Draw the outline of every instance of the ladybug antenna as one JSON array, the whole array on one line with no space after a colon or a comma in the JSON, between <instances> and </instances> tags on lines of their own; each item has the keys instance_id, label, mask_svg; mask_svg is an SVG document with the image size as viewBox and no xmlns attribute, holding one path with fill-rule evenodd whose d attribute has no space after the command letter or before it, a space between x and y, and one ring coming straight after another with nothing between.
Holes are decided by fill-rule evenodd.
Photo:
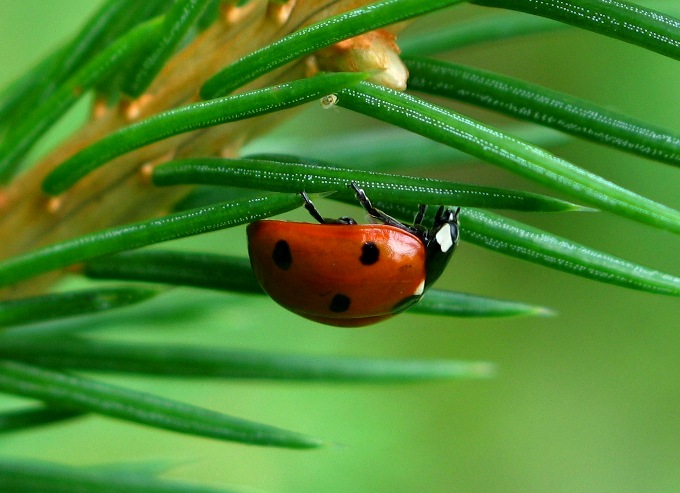
<instances>
[{"instance_id":1,"label":"ladybug antenna","mask_svg":"<svg viewBox=\"0 0 680 493\"><path fill-rule=\"evenodd\" d=\"M436 214L434 222L435 227L436 227L445 223L453 223L458 226L459 220L460 207L457 207L455 210L451 208L446 208L441 205Z\"/></svg>"}]
</instances>

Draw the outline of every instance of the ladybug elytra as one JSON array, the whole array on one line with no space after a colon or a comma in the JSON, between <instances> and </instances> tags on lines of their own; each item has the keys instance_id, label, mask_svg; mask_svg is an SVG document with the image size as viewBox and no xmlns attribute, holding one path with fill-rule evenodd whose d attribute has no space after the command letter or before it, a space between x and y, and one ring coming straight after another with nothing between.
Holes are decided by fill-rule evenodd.
<instances>
[{"instance_id":1,"label":"ladybug elytra","mask_svg":"<svg viewBox=\"0 0 680 493\"><path fill-rule=\"evenodd\" d=\"M306 208L319 224L271 220L262 220L251 223L247 229L249 255L254 273L265 292L280 305L301 316L322 323L336 326L357 327L376 323L407 309L418 301L429 286L441 275L456 247L459 236L458 209L439 207L431 230L421 226L427 206L421 204L412 226L403 224L373 206L363 190L350 183L358 200L370 216L381 224L359 224L351 218L327 219L320 215L306 194L302 193Z\"/></svg>"}]
</instances>

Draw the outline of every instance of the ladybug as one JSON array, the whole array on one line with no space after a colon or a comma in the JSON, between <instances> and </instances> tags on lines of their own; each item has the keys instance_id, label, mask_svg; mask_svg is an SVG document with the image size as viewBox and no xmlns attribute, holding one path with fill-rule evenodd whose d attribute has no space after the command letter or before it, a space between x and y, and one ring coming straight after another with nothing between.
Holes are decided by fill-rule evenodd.
<instances>
[{"instance_id":1,"label":"ladybug","mask_svg":"<svg viewBox=\"0 0 680 493\"><path fill-rule=\"evenodd\" d=\"M325 219L320 215L305 192L301 193L307 210L319 224L271 220L261 220L251 223L247 229L249 256L254 273L265 292L277 303L300 316L328 325L354 327L369 325L388 318L405 310L420 300L426 289L441 275L457 245L459 237L458 209L439 207L432 230L421 225L427 206L420 206L412 226L403 224L373 206L363 190L353 182L349 186L353 189L360 204L378 224L358 224L353 218Z\"/></svg>"}]
</instances>

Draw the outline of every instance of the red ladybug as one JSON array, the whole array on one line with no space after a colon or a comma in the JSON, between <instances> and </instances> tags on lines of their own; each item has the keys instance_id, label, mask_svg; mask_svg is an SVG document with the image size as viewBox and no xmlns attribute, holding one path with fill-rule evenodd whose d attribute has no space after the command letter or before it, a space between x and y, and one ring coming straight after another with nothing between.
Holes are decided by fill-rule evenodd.
<instances>
[{"instance_id":1,"label":"red ladybug","mask_svg":"<svg viewBox=\"0 0 680 493\"><path fill-rule=\"evenodd\" d=\"M277 303L297 314L320 323L337 326L358 327L378 322L407 309L419 300L427 288L441 275L456 247L459 236L458 210L439 207L432 230L421 225L427 206L421 205L412 226L403 224L372 206L364 191L352 183L357 199L369 214L382 224L360 224L348 217L331 220L322 218L306 194L301 194L305 201L305 207L320 224L301 223L275 220L260 220L249 225L247 230L250 261L255 274L264 291Z\"/></svg>"}]
</instances>

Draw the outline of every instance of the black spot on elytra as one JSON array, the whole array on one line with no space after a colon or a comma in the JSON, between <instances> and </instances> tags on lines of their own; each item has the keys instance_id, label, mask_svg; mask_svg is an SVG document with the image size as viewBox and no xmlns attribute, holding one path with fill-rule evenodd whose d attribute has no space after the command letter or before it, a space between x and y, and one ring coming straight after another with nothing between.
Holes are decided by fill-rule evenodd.
<instances>
[{"instance_id":1,"label":"black spot on elytra","mask_svg":"<svg viewBox=\"0 0 680 493\"><path fill-rule=\"evenodd\" d=\"M409 308L415 304L421 299L422 295L411 295L403 299L393 306L392 313L399 313Z\"/></svg>"},{"instance_id":2,"label":"black spot on elytra","mask_svg":"<svg viewBox=\"0 0 680 493\"><path fill-rule=\"evenodd\" d=\"M329 308L332 312L339 313L345 312L349 309L351 302L350 298L345 295L341 294L336 294L333 298L329 306Z\"/></svg>"},{"instance_id":3,"label":"black spot on elytra","mask_svg":"<svg viewBox=\"0 0 680 493\"><path fill-rule=\"evenodd\" d=\"M279 240L276 244L272 253L272 258L276 266L283 270L287 270L291 267L292 263L292 257L289 245L285 240Z\"/></svg>"},{"instance_id":4,"label":"black spot on elytra","mask_svg":"<svg viewBox=\"0 0 680 493\"><path fill-rule=\"evenodd\" d=\"M360 257L360 262L364 265L371 265L376 263L379 259L380 251L378 247L375 243L371 242L367 242L362 245L362 254Z\"/></svg>"}]
</instances>

